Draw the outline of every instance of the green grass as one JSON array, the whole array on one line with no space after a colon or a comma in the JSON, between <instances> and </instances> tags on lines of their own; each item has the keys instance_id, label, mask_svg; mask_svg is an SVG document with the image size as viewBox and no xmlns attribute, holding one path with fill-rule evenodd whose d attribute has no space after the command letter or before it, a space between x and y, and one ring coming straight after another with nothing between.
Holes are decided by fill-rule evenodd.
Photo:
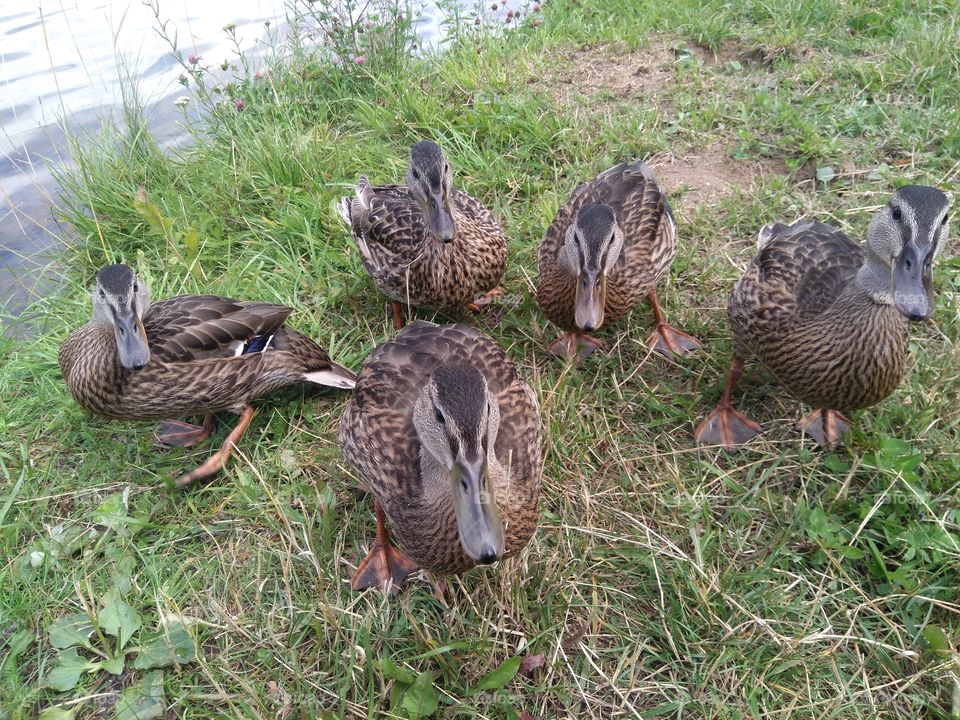
<instances>
[{"instance_id":1,"label":"green grass","mask_svg":"<svg viewBox=\"0 0 960 720\"><path fill-rule=\"evenodd\" d=\"M650 2L553 0L544 6L542 26L525 24L502 37L480 35L434 60L339 69L299 54L262 80L243 79L230 91L247 102L242 113L227 105L194 130L197 144L178 154L161 153L133 114L130 130L75 142L75 169L64 172L70 290L30 308L40 330L35 339L0 343L0 549L0 717L35 717L42 708L79 698L77 718L110 717L120 692L148 676L129 662L119 675L89 672L70 693L43 687L57 656L48 631L61 617L102 607L116 588L144 622L127 646L139 645L163 618L181 618L200 642L197 660L163 670L167 717L386 717L401 691L439 705L436 717L655 718L960 718L960 478L957 262L950 247L934 272L939 302L932 322L914 329L909 373L893 396L858 417L847 448L824 455L793 432L803 411L753 365L740 388L741 408L764 425L764 436L736 456L695 449L691 429L719 397L730 349L724 294L753 254L756 232L766 222L809 213L863 237L872 210L901 182L959 187L960 9L950 2ZM157 297L201 291L291 304L291 325L321 341L339 362L358 369L369 350L393 334L389 316L331 206L362 171L381 182L402 178L409 146L420 137L436 138L448 152L458 184L496 210L511 239L506 302L472 319L504 346L539 396L547 441L540 529L521 558L452 579L445 602L418 581L393 600L350 591L348 577L373 535L371 500L359 493L335 443L336 424L347 399L343 393L290 391L262 402L238 455L214 482L185 494L165 490L167 480L201 461L214 445L168 453L153 446L151 425L94 419L70 400L55 357L64 335L90 317L89 282L96 267L120 258L137 267ZM576 185L619 160L669 152L681 158L720 143L730 167L768 167L755 183L698 206L680 191L674 197L682 249L659 293L669 320L706 341L702 353L677 363L647 355L650 312L644 307L602 333L609 347L579 367L567 367L544 352L555 333L533 301L538 240L559 205ZM556 78L576 75L575 57L620 57L627 73L656 45L669 47L666 82L646 96L606 89L555 93ZM487 678L493 689L475 690L484 674L525 653L547 659L535 675ZM140 184L171 226L158 229L133 204ZM102 503L127 488L130 499L123 516L94 514ZM837 174L826 186L813 177L826 166ZM669 187L671 164L658 171Z\"/></svg>"}]
</instances>

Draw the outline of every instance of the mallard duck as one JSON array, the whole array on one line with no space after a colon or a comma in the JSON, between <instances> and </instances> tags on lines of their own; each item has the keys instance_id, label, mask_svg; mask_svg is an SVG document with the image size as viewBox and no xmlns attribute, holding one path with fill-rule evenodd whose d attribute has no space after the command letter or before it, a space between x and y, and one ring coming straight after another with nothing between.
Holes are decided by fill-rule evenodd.
<instances>
[{"instance_id":1,"label":"mallard duck","mask_svg":"<svg viewBox=\"0 0 960 720\"><path fill-rule=\"evenodd\" d=\"M438 144L422 140L412 147L405 185L372 186L365 175L360 176L354 197L343 197L337 205L338 213L352 231L365 268L379 290L391 299L397 328L403 327L402 303L447 312L483 303L488 297L501 292L497 286L503 275L506 263L506 237L491 212L477 200L453 187L450 165Z\"/></svg>"},{"instance_id":2,"label":"mallard duck","mask_svg":"<svg viewBox=\"0 0 960 720\"><path fill-rule=\"evenodd\" d=\"M661 353L685 354L701 344L691 336L668 325L659 306L655 285L667 272L677 250L676 226L666 197L657 184L651 170L641 160L617 165L576 189L558 212L545 234L540 247L537 299L546 316L567 333L549 345L552 353L574 357L578 351L585 358L603 343L587 334L625 315L645 297L654 311L656 327L649 345Z\"/></svg>"},{"instance_id":3,"label":"mallard duck","mask_svg":"<svg viewBox=\"0 0 960 720\"><path fill-rule=\"evenodd\" d=\"M352 578L353 588L381 587L385 592L398 586L419 567L441 575L460 573L477 564L489 564L519 552L531 538L537 524L541 451L541 428L537 401L529 386L519 377L504 350L480 332L462 325L441 326L418 320L375 349L359 372L356 389L341 420L339 439L345 458L375 496L377 526L375 542ZM387 526L398 547L390 545Z\"/></svg>"},{"instance_id":4,"label":"mallard duck","mask_svg":"<svg viewBox=\"0 0 960 720\"><path fill-rule=\"evenodd\" d=\"M240 414L240 420L219 449L207 462L178 479L175 485L183 487L220 470L253 417L252 400L277 389L304 382L348 389L356 384L353 372L332 362L324 350L308 338L283 326L292 309L283 305L233 300L210 295L179 296L151 303L147 287L128 265L116 264L100 268L92 295L93 320L70 334L59 350L59 364L69 391L80 406L104 417L132 420L159 419L206 415L202 427L174 421L165 422L158 440L170 446L190 447L209 437L214 428L214 413L228 411Z\"/></svg>"},{"instance_id":5,"label":"mallard duck","mask_svg":"<svg viewBox=\"0 0 960 720\"><path fill-rule=\"evenodd\" d=\"M730 398L747 359L756 357L792 397L817 408L800 422L800 428L825 447L835 447L851 423L841 412L868 407L885 398L897 387L905 371L910 322L926 320L932 312L931 265L946 241L948 198L939 189L923 186L906 186L896 191L886 205L872 218L864 248L834 227L809 219L789 224L773 223L759 232L758 252L728 296L728 313L735 351L720 404L697 426L697 442L732 447L744 443L760 431L760 426L733 409Z\"/></svg>"}]
</instances>

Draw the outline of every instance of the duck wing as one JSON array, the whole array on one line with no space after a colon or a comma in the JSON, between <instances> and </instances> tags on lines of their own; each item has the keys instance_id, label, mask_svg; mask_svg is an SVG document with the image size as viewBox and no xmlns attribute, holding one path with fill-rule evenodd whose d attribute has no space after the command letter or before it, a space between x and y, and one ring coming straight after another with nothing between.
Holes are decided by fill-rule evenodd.
<instances>
[{"instance_id":1,"label":"duck wing","mask_svg":"<svg viewBox=\"0 0 960 720\"><path fill-rule=\"evenodd\" d=\"M293 308L282 305L258 302L239 301L212 295L192 295L171 298L152 303L144 319L144 326L152 357L167 363L185 362L213 358L226 358L265 349L273 336L283 325Z\"/></svg>"}]
</instances>

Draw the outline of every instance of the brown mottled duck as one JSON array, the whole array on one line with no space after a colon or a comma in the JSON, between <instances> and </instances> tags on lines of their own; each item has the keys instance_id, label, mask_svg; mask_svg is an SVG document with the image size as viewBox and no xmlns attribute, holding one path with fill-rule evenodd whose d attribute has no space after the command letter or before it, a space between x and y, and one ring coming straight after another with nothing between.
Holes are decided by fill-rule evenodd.
<instances>
[{"instance_id":1,"label":"brown mottled duck","mask_svg":"<svg viewBox=\"0 0 960 720\"><path fill-rule=\"evenodd\" d=\"M129 266L118 264L101 268L92 294L93 314L91 321L70 334L60 347L59 362L67 387L79 406L105 417L130 420L162 419L205 415L202 427L175 421L165 422L158 440L170 446L190 447L208 438L214 428L214 413L229 411L241 416L219 450L200 466L175 481L179 488L220 471L253 417L252 400L275 390L303 382L348 389L355 385L354 373L332 362L320 345L283 325L292 308L269 303L240 301L209 295L180 296L151 303L147 287Z\"/></svg>"},{"instance_id":2,"label":"brown mottled duck","mask_svg":"<svg viewBox=\"0 0 960 720\"><path fill-rule=\"evenodd\" d=\"M506 266L507 246L505 234L491 212L473 197L454 188L450 164L437 144L421 140L412 147L405 185L372 186L365 175L360 176L354 197L343 197L336 207L340 216L352 230L364 267L378 289L391 299L397 329L403 326L402 305L411 305L445 312L458 311L468 306L474 309L492 296L501 292L498 287Z\"/></svg>"},{"instance_id":3,"label":"brown mottled duck","mask_svg":"<svg viewBox=\"0 0 960 720\"><path fill-rule=\"evenodd\" d=\"M583 359L603 343L587 334L625 315L643 299L648 299L654 314L656 328L648 344L662 354L685 354L701 345L695 338L667 324L658 303L655 286L669 269L677 250L676 227L666 196L659 187L650 169L641 160L617 165L576 189L558 212L545 234L540 247L537 299L545 315L567 333L549 345L552 353L574 357L578 352Z\"/></svg>"},{"instance_id":4,"label":"brown mottled duck","mask_svg":"<svg viewBox=\"0 0 960 720\"><path fill-rule=\"evenodd\" d=\"M841 413L872 406L892 393L905 372L910 323L928 319L934 307L931 285L931 266L948 238L947 197L939 189L923 186L908 186L898 189L870 223L866 245L862 247L838 229L813 220L802 220L789 225L778 223L765 226L759 234L758 252L728 296L728 313L735 352L720 403L699 425L695 434L699 443L736 447L760 432L760 426L732 408L731 396L746 361L755 356L792 397L817 408L798 425L820 445L829 448L838 444L851 422Z\"/></svg>"},{"instance_id":5,"label":"brown mottled duck","mask_svg":"<svg viewBox=\"0 0 960 720\"><path fill-rule=\"evenodd\" d=\"M352 578L353 589L379 587L388 593L419 567L441 575L460 573L478 564L489 564L519 552L531 538L537 524L541 454L541 429L537 400L502 349L482 333L462 325L441 326L418 320L375 349L359 373L356 389L340 423L339 439L345 457L375 497L377 526L375 542ZM387 526L397 546L391 546Z\"/></svg>"}]
</instances>

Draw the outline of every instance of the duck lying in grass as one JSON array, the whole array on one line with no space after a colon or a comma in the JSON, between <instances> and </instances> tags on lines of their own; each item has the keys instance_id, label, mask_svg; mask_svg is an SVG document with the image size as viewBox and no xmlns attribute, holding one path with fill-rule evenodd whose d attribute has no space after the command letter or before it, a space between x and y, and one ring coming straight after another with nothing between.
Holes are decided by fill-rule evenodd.
<instances>
[{"instance_id":1,"label":"duck lying in grass","mask_svg":"<svg viewBox=\"0 0 960 720\"><path fill-rule=\"evenodd\" d=\"M347 389L353 388L356 378L351 371L332 362L320 345L283 325L292 308L274 304L233 300L210 295L185 295L151 303L147 287L129 267L118 263L99 270L92 296L93 316L91 321L68 336L60 348L59 363L68 388L77 403L91 412L111 418L139 420L205 415L202 427L175 421L166 422L158 440L170 446L190 447L208 438L214 428L214 414L223 411L238 413L241 418L218 451L202 465L176 480L179 488L220 471L254 414L250 401L272 391L303 382Z\"/></svg>"},{"instance_id":2,"label":"duck lying in grass","mask_svg":"<svg viewBox=\"0 0 960 720\"><path fill-rule=\"evenodd\" d=\"M450 165L439 146L431 141L420 141L412 147L405 185L372 186L365 175L360 176L354 197L343 197L337 205L338 212L353 233L364 267L379 290L392 299L397 329L403 326L402 303L446 312L459 311L476 301L483 302L481 295L499 293L497 286L504 274L507 251L506 236L490 211L474 198L454 188Z\"/></svg>"},{"instance_id":3,"label":"duck lying in grass","mask_svg":"<svg viewBox=\"0 0 960 720\"><path fill-rule=\"evenodd\" d=\"M537 524L541 451L541 429L537 400L502 349L479 331L460 325L441 326L418 320L374 350L359 373L356 389L340 423L339 439L345 457L375 497L377 528L374 544L352 578L353 589L379 587L388 593L419 567L441 575L460 573L478 564L489 564L519 552L531 538ZM386 524L399 547L391 545Z\"/></svg>"},{"instance_id":4,"label":"duck lying in grass","mask_svg":"<svg viewBox=\"0 0 960 720\"><path fill-rule=\"evenodd\" d=\"M557 213L541 242L537 299L546 316L567 333L552 343L549 348L554 354L585 358L603 343L587 334L625 315L645 297L653 309L656 328L648 344L662 354L685 354L701 346L697 340L667 324L658 303L655 286L667 272L677 252L676 226L666 197L657 184L651 170L641 161L617 165L576 189Z\"/></svg>"},{"instance_id":5,"label":"duck lying in grass","mask_svg":"<svg viewBox=\"0 0 960 720\"><path fill-rule=\"evenodd\" d=\"M834 227L810 220L764 226L759 235L758 252L729 295L728 312L735 352L720 404L697 426L696 439L702 444L718 444L733 448L760 432L760 426L733 409L730 397L747 359L756 357L792 397L817 408L799 424L819 445L830 448L838 444L851 423L841 412L872 406L889 395L898 385L905 372L910 322L926 320L933 311L930 267L948 238L947 196L935 187L907 186L898 190L871 221L864 248Z\"/></svg>"}]
</instances>

